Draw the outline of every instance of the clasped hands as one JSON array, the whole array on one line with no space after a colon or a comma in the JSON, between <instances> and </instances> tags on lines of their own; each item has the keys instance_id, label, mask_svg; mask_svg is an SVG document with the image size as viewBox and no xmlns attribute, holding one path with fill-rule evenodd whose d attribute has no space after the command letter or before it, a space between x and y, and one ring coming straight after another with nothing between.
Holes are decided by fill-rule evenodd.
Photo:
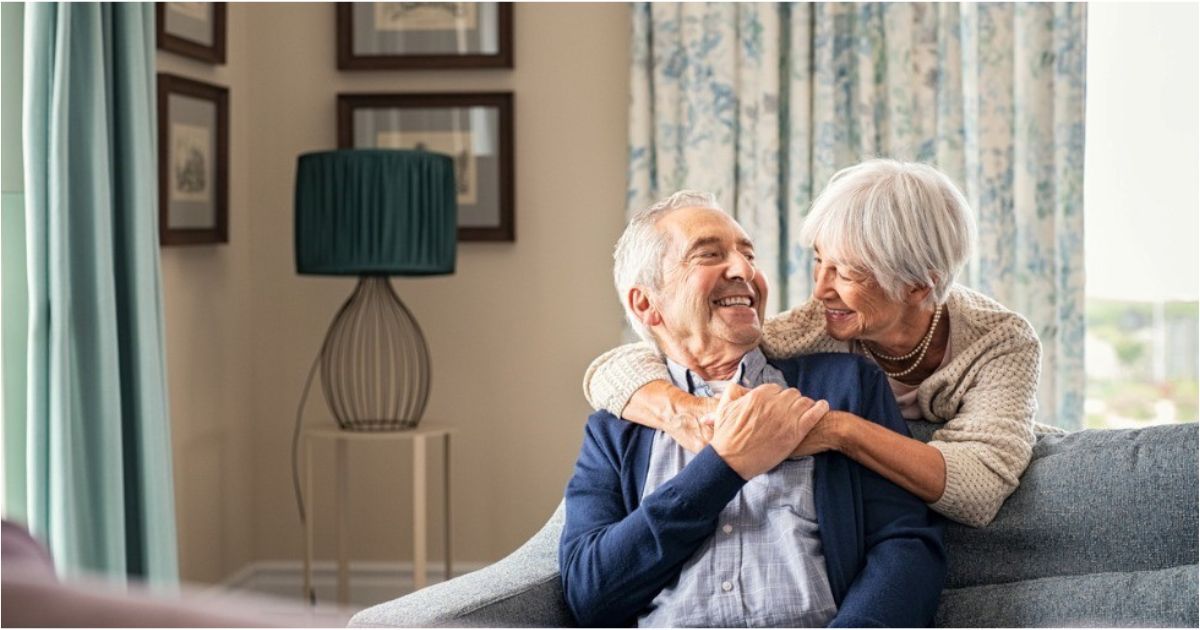
<instances>
[{"instance_id":1,"label":"clasped hands","mask_svg":"<svg viewBox=\"0 0 1200 630\"><path fill-rule=\"evenodd\" d=\"M773 384L764 384L750 390L732 383L720 398L694 398L692 408L675 416L667 432L686 449L696 453L709 443L728 465L744 479L748 480L773 468L788 457L809 455L833 448L822 426L829 411L828 402L804 397L798 390Z\"/></svg>"}]
</instances>

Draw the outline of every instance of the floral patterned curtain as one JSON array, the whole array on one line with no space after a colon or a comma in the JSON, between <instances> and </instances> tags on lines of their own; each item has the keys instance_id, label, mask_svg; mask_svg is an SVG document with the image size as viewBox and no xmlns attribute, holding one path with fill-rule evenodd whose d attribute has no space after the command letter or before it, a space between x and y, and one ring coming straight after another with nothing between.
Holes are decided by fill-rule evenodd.
<instances>
[{"instance_id":1,"label":"floral patterned curtain","mask_svg":"<svg viewBox=\"0 0 1200 630\"><path fill-rule=\"evenodd\" d=\"M701 4L638 3L633 10L628 208L630 214L681 187L714 191L752 236L774 288L767 310L774 312L805 302L811 291L811 254L797 242L798 227L813 198L836 170L874 156L931 162L961 185L977 215L980 247L961 280L1028 317L1040 334L1044 348L1039 420L1072 429L1080 426L1084 390L1083 191L1085 42L1086 9L1083 4L1030 3L1014 4L931 3Z\"/></svg>"}]
</instances>

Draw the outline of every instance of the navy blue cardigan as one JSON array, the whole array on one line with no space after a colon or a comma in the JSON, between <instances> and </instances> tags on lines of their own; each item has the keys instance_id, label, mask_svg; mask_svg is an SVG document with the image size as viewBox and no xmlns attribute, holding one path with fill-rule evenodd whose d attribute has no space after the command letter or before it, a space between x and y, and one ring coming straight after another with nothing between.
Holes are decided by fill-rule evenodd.
<instances>
[{"instance_id":1,"label":"navy blue cardigan","mask_svg":"<svg viewBox=\"0 0 1200 630\"><path fill-rule=\"evenodd\" d=\"M677 578L684 563L715 530L719 513L746 483L708 446L677 475L641 501L655 431L600 412L589 417L579 459L566 491L566 519L560 544L559 559L565 599L577 622L585 626L629 626L654 597ZM830 584L838 610L831 627L917 627L931 625L947 573L942 518L931 512L921 500L839 453L814 456L814 499ZM772 362L792 385L811 398L827 400L832 409L846 410L908 436L908 432L886 380L876 366L851 354L819 354Z\"/></svg>"}]
</instances>

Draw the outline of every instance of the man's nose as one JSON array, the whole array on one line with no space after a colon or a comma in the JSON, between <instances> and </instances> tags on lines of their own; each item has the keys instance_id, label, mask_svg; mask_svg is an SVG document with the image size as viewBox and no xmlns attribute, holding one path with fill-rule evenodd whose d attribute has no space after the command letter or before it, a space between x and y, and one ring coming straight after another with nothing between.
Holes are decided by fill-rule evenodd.
<instances>
[{"instance_id":1,"label":"man's nose","mask_svg":"<svg viewBox=\"0 0 1200 630\"><path fill-rule=\"evenodd\" d=\"M730 279L740 279L749 282L755 278L756 270L754 266L746 256L739 252L734 252L730 254L730 261L726 271L726 277Z\"/></svg>"}]
</instances>

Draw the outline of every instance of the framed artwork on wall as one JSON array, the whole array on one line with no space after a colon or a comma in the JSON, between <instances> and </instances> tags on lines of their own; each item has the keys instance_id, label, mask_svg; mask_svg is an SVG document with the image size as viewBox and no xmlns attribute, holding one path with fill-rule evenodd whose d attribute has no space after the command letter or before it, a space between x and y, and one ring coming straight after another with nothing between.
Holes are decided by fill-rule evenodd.
<instances>
[{"instance_id":1,"label":"framed artwork on wall","mask_svg":"<svg viewBox=\"0 0 1200 630\"><path fill-rule=\"evenodd\" d=\"M206 2L160 2L155 4L156 12L156 39L158 48L199 60L215 64L224 64L226 60L226 3Z\"/></svg>"},{"instance_id":2,"label":"framed artwork on wall","mask_svg":"<svg viewBox=\"0 0 1200 630\"><path fill-rule=\"evenodd\" d=\"M453 68L513 68L512 3L481 2L341 2L337 4L337 31L338 69L349 70L436 69Z\"/></svg>"},{"instance_id":3,"label":"framed artwork on wall","mask_svg":"<svg viewBox=\"0 0 1200 630\"><path fill-rule=\"evenodd\" d=\"M453 156L458 190L458 237L460 241L515 241L513 136L513 96L511 92L490 93L400 94L338 94L338 148L382 148L423 149Z\"/></svg>"},{"instance_id":4,"label":"framed artwork on wall","mask_svg":"<svg viewBox=\"0 0 1200 630\"><path fill-rule=\"evenodd\" d=\"M228 173L229 141L228 88L160 72L157 76L158 117L159 229L160 245L190 245L228 242Z\"/></svg>"}]
</instances>

